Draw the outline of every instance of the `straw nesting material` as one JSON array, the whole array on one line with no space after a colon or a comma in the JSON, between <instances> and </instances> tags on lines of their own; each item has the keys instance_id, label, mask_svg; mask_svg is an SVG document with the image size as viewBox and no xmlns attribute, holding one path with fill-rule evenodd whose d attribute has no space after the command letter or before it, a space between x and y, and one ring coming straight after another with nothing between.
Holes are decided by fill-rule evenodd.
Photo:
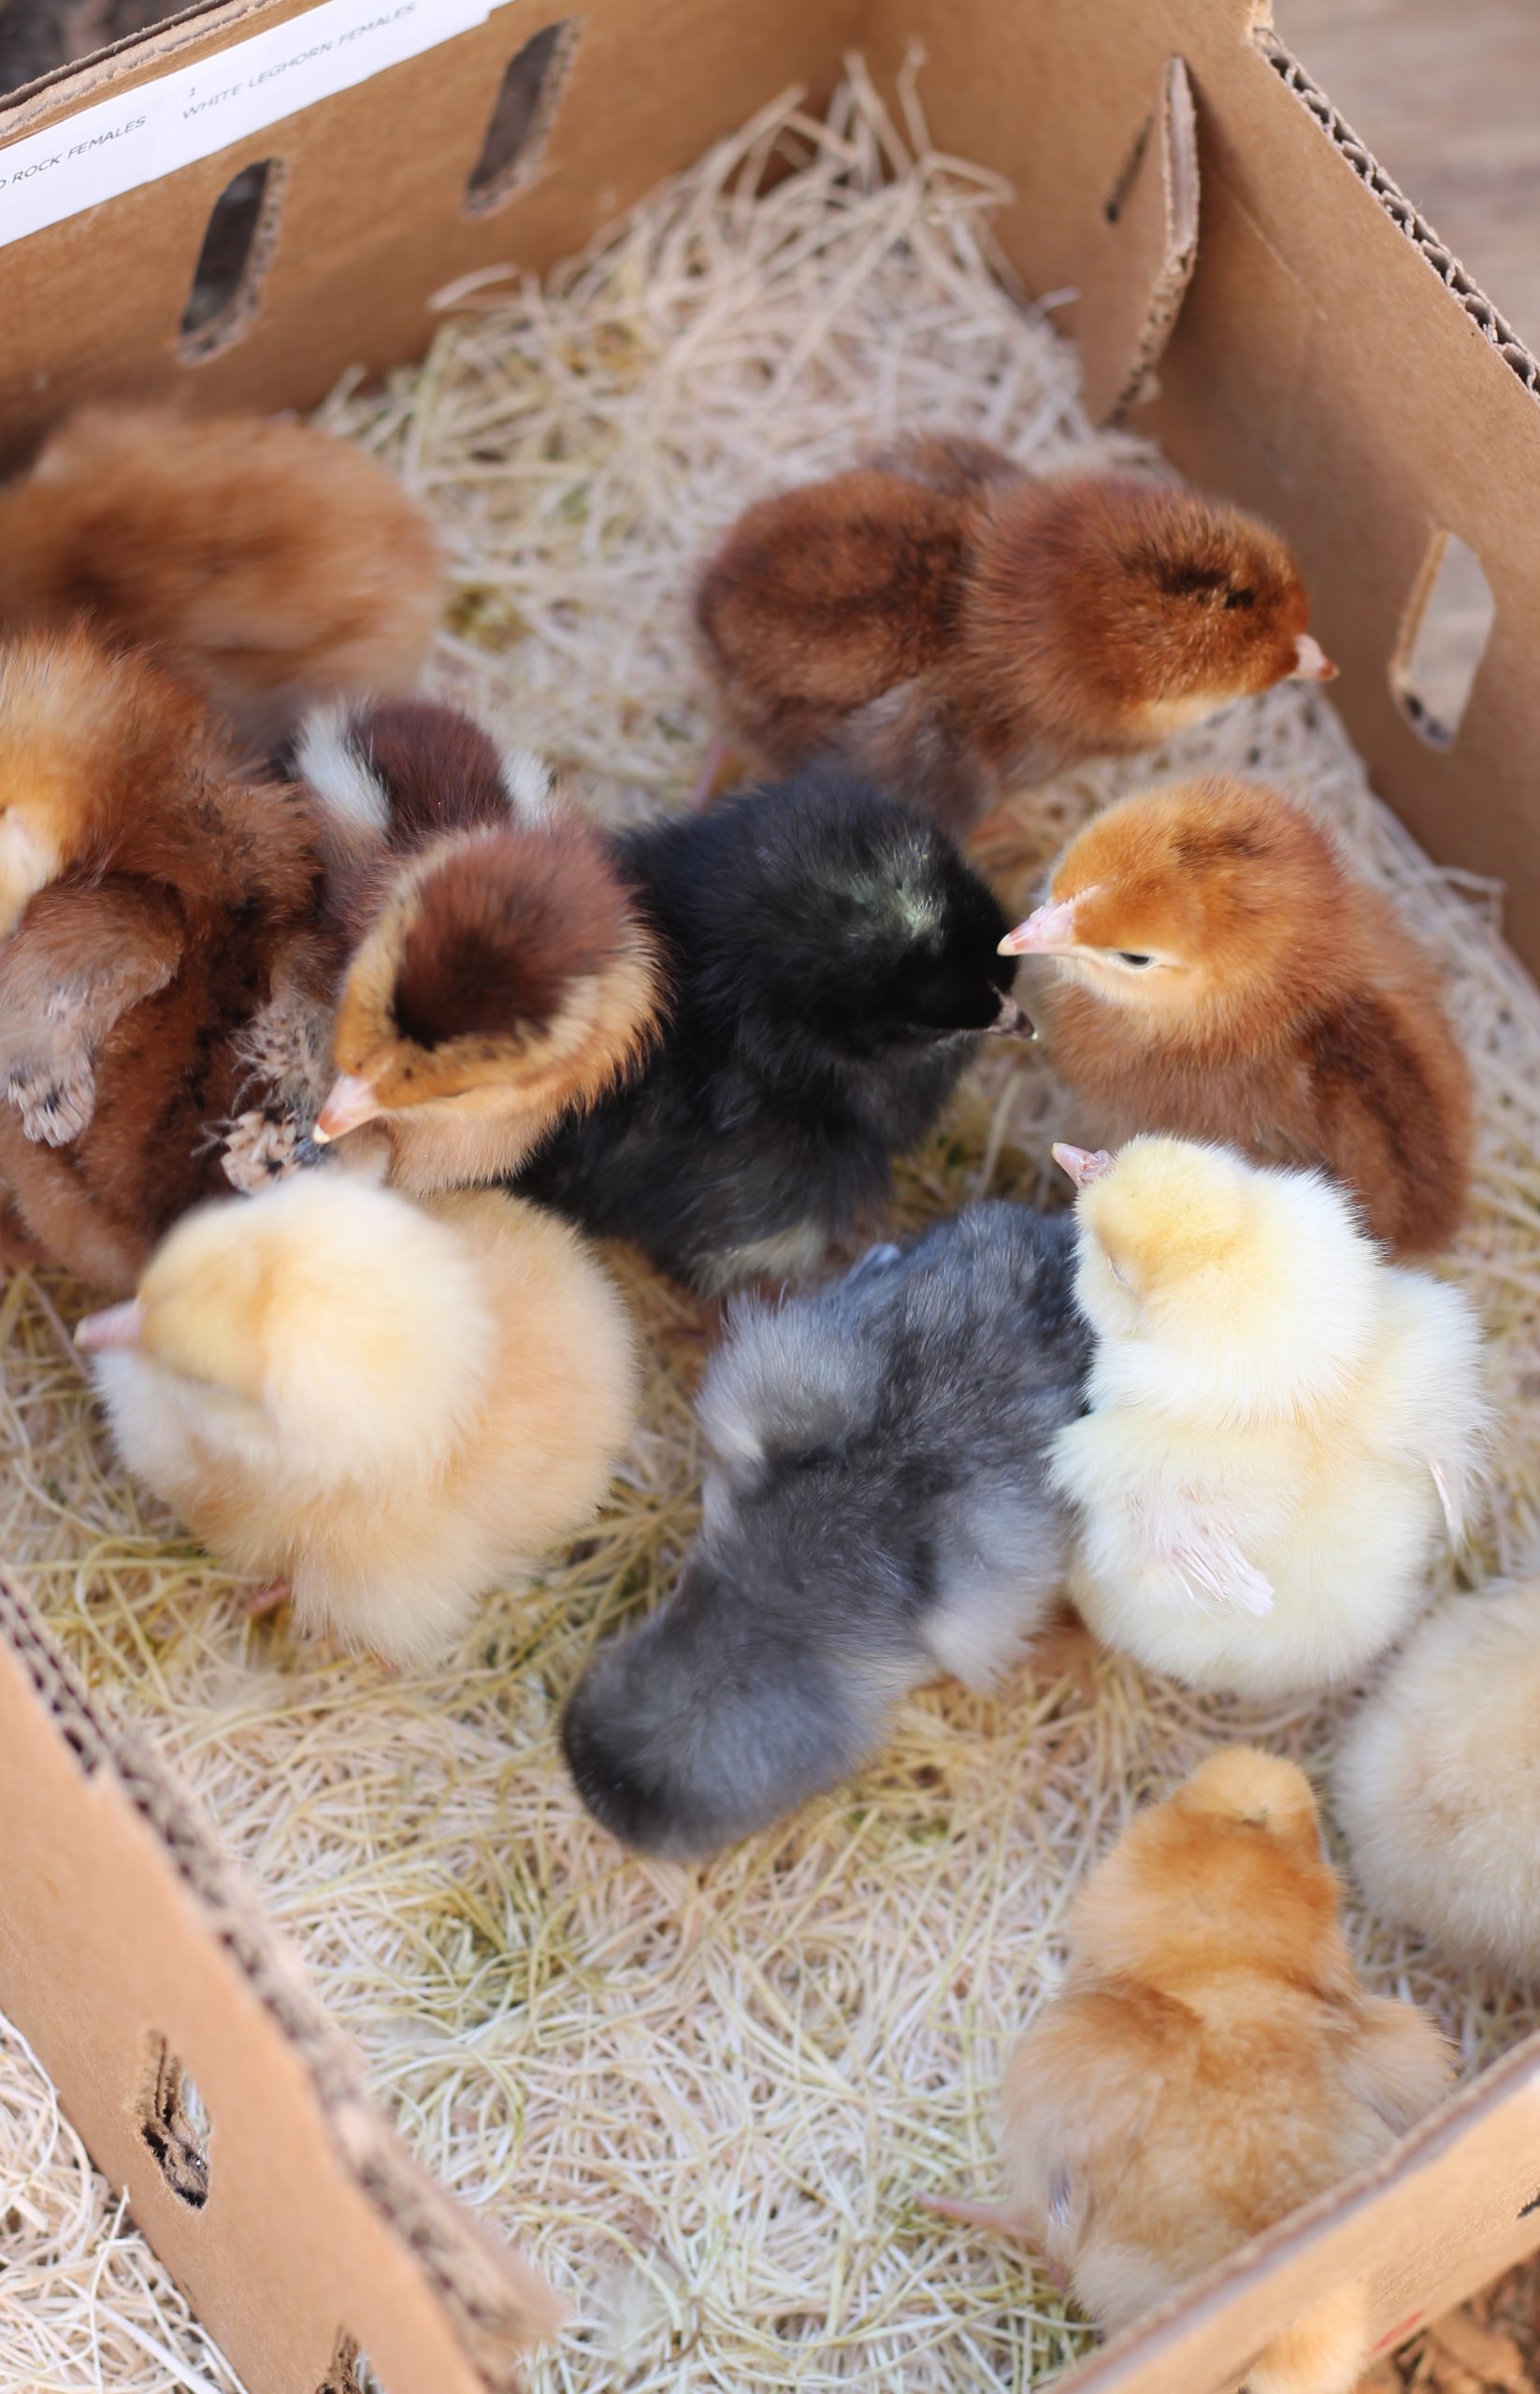
<instances>
[{"instance_id":1,"label":"straw nesting material","mask_svg":"<svg viewBox=\"0 0 1540 2394\"><path fill-rule=\"evenodd\" d=\"M154 1728L253 1875L411 2145L490 2225L520 2239L577 2306L582 2324L532 2366L536 2389L825 2388L865 2381L925 2394L1038 2385L1090 2342L1029 2260L917 2212L922 2190L992 2193L996 2097L1010 2042L1057 1983L1073 1887L1137 1807L1229 1736L1257 1736L1320 1767L1350 1700L1270 1711L1194 1697L1108 1657L1090 1689L1019 1677L989 1701L943 1683L910 1700L885 1758L858 1781L700 1873L630 1860L587 1822L559 1767L554 1719L595 1642L668 1591L697 1519L690 1392L704 1348L695 1303L625 1264L654 1358L643 1426L604 1521L562 1565L487 1600L459 1652L439 1669L399 1680L241 1618L239 1591L120 1478L92 1419L65 1329L75 1293L17 1277L0 1298L9 1483L0 1540L105 1702ZM693 560L754 492L842 467L864 442L918 425L966 427L1040 467L1145 455L1138 439L1091 431L1049 305L1023 311L996 278L986 225L1002 186L928 150L911 80L896 127L855 65L822 123L783 99L540 291L508 272L445 296L445 327L423 366L335 396L321 419L393 464L445 525L455 584L434 680L564 766L609 816L684 798L710 728L684 608ZM1504 1443L1490 1518L1443 1584L1535 1566L1540 1491L1540 996L1500 944L1496 892L1435 871L1376 800L1327 704L1299 687L1281 690L1142 759L1066 775L979 851L1010 902L1088 810L1149 780L1209 769L1255 773L1311 802L1401 907L1436 961L1479 1078L1477 1197L1453 1270L1486 1317ZM903 1182L903 1219L915 1222L987 1191L1058 1201L1046 1148L1077 1121L1036 1054L981 1070ZM1454 2036L1467 2074L1540 2023L1536 1996L1454 1973L1416 1940L1359 1917L1354 1942L1374 1985L1427 2001ZM141 2258L135 2328L209 2376L212 2365ZM74 2385L88 2274L49 2315L50 2384ZM0 2056L0 2102L47 2106L37 2076Z\"/></svg>"}]
</instances>

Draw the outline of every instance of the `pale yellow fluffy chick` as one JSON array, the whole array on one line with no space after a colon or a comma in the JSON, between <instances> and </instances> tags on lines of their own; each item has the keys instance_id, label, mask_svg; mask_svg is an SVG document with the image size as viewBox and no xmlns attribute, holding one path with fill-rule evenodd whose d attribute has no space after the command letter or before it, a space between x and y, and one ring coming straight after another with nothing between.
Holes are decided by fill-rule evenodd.
<instances>
[{"instance_id":1,"label":"pale yellow fluffy chick","mask_svg":"<svg viewBox=\"0 0 1540 2394\"><path fill-rule=\"evenodd\" d=\"M1451 1957L1471 1965L1493 1964L1526 1980L1540 1980L1540 1580L1446 1601L1424 1622L1364 1708L1339 1753L1335 1778L1338 1814L1348 1836L1354 1874L1376 1911L1426 1933Z\"/></svg>"},{"instance_id":2,"label":"pale yellow fluffy chick","mask_svg":"<svg viewBox=\"0 0 1540 2394\"><path fill-rule=\"evenodd\" d=\"M1457 1289L1387 1262L1358 1224L1350 1197L1321 1175L1255 1165L1230 1149L1144 1136L1112 1159L1056 1150L1079 1185L1076 1298L1098 1337L1087 1415L1060 1433L1053 1463L1058 1486L1079 1507L1081 1533L1071 1594L1096 1636L1195 1687L1270 1699L1354 1678L1405 1630L1428 1599L1430 1565L1443 1537L1459 1532L1480 1466L1485 1422L1477 1320Z\"/></svg>"},{"instance_id":3,"label":"pale yellow fluffy chick","mask_svg":"<svg viewBox=\"0 0 1540 2394\"><path fill-rule=\"evenodd\" d=\"M634 1334L623 1300L580 1238L562 1221L497 1192L448 1193L422 1207L360 1176L322 1168L242 1203L203 1208L179 1223L151 1261L132 1303L87 1319L79 1330L123 1460L231 1569L290 1585L299 1623L408 1665L439 1655L464 1628L476 1597L527 1559L568 1539L593 1519L634 1424L639 1379Z\"/></svg>"},{"instance_id":4,"label":"pale yellow fluffy chick","mask_svg":"<svg viewBox=\"0 0 1540 2394\"><path fill-rule=\"evenodd\" d=\"M1364 1991L1341 1935L1339 1885L1321 1851L1317 1802L1295 1765L1243 1746L1216 1752L1176 1794L1140 1815L1088 1880L1071 1914L1071 1964L1063 1988L1019 2045L1008 2073L1005 2142L1008 2203L997 2213L941 2202L928 2207L1029 2239L1096 2323L1110 2332L1127 2326L1247 2241L1379 2157L1443 2097L1451 2080L1450 2054L1438 2031L1418 2009ZM1246 2369L1247 2394L1347 2394L1366 2360L1371 2333L1369 2288L1353 2282L1322 2292Z\"/></svg>"}]
</instances>

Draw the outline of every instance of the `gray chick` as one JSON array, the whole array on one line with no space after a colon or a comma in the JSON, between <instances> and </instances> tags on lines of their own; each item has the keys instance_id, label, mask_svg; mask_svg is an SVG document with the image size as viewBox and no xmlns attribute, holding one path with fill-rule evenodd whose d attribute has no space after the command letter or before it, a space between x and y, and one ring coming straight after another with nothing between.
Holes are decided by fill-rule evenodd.
<instances>
[{"instance_id":1,"label":"gray chick","mask_svg":"<svg viewBox=\"0 0 1540 2394\"><path fill-rule=\"evenodd\" d=\"M1071 1220L990 1201L936 1226L906 1248L877 1247L840 1281L777 1304L741 1302L700 1388L698 1409L708 1451L702 1532L672 1596L636 1631L603 1647L568 1703L560 1727L566 1761L585 1805L623 1842L657 1855L698 1859L773 1822L857 1768L878 1747L896 1701L942 1671L986 1686L1032 1636L1061 1585L1069 1549L1069 1519L1044 1468L1058 1432L1083 1409L1089 1338L1073 1299L1074 1235Z\"/></svg>"}]
</instances>

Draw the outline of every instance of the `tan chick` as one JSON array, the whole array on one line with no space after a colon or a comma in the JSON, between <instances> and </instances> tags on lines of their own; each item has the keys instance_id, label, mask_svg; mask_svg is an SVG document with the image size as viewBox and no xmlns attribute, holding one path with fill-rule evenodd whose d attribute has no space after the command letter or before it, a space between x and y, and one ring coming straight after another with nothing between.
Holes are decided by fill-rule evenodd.
<instances>
[{"instance_id":1,"label":"tan chick","mask_svg":"<svg viewBox=\"0 0 1540 2394\"><path fill-rule=\"evenodd\" d=\"M0 1186L40 1251L108 1292L130 1290L156 1238L194 1203L229 1189L220 1147L223 1128L243 1103L281 1110L292 1093L265 1075L247 1045L253 1017L274 1004L321 1005L336 961L318 914L322 863L309 801L295 786L243 783L202 698L141 652L109 652L79 628L25 635L0 647Z\"/></svg>"},{"instance_id":2,"label":"tan chick","mask_svg":"<svg viewBox=\"0 0 1540 2394\"><path fill-rule=\"evenodd\" d=\"M1446 1599L1418 1628L1371 1695L1339 1752L1335 1774L1336 1809L1348 1838L1354 1875L1376 1911L1428 1936L1447 1955L1463 1966L1493 1966L1528 1983L1540 1982L1540 1581Z\"/></svg>"},{"instance_id":3,"label":"tan chick","mask_svg":"<svg viewBox=\"0 0 1540 2394\"><path fill-rule=\"evenodd\" d=\"M79 1329L122 1459L230 1568L291 1589L299 1623L406 1665L429 1661L453 1643L482 1591L592 1520L633 1427L639 1380L633 1331L620 1296L577 1234L554 1218L495 1192L457 1192L423 1209L355 1175L310 1172L240 1204L199 1210L183 1220L151 1260L133 1302L86 1319Z\"/></svg>"},{"instance_id":4,"label":"tan chick","mask_svg":"<svg viewBox=\"0 0 1540 2394\"><path fill-rule=\"evenodd\" d=\"M88 617L102 632L166 649L252 743L268 747L318 698L410 688L420 674L442 600L443 569L437 535L425 513L388 471L349 443L303 425L246 417L191 417L151 407L87 406L49 437L29 472L0 491L0 625Z\"/></svg>"},{"instance_id":5,"label":"tan chick","mask_svg":"<svg viewBox=\"0 0 1540 2394\"><path fill-rule=\"evenodd\" d=\"M782 773L815 757L840 761L960 836L1003 798L1093 757L1134 752L1286 678L1325 679L1335 672L1308 631L1308 597L1289 551L1269 529L1224 504L1144 476L1075 472L1036 479L980 441L929 438L904 443L868 465L756 502L737 520L700 573L694 598L698 634L729 733L757 763Z\"/></svg>"},{"instance_id":6,"label":"tan chick","mask_svg":"<svg viewBox=\"0 0 1540 2394\"><path fill-rule=\"evenodd\" d=\"M1403 930L1389 901L1350 873L1330 834L1271 788L1218 777L1156 789L1109 807L1087 823L1053 868L1044 902L1006 938L1001 951L1043 961L1032 983L1033 1011L1058 1072L1089 1107L1098 1137L1114 1146L1144 1130L1225 1140L1262 1161L1322 1167L1355 1194L1369 1230L1401 1257L1431 1254L1449 1244L1467 1204L1472 1135L1472 1075L1439 998L1436 969Z\"/></svg>"},{"instance_id":7,"label":"tan chick","mask_svg":"<svg viewBox=\"0 0 1540 2394\"><path fill-rule=\"evenodd\" d=\"M1058 1435L1052 1476L1080 1514L1071 1595L1095 1636L1194 1687L1272 1701L1352 1680L1402 1635L1430 1601L1433 1560L1461 1528L1485 1467L1487 1421L1478 1320L1461 1291L1421 1272L1388 1263L1363 1233L1343 1190L1318 1174L1254 1165L1231 1149L1145 1135L1111 1157L1061 1147L1054 1152L1078 1185L1076 1299L1095 1335L1087 1413Z\"/></svg>"},{"instance_id":8,"label":"tan chick","mask_svg":"<svg viewBox=\"0 0 1540 2394\"><path fill-rule=\"evenodd\" d=\"M553 793L547 772L527 756L502 753L482 729L453 710L415 701L325 716L307 727L296 761L323 812L340 921L353 944L331 1029L332 1080L313 1136L413 1193L493 1181L514 1170L560 1115L594 1104L646 1050L664 993L658 949L597 834Z\"/></svg>"},{"instance_id":9,"label":"tan chick","mask_svg":"<svg viewBox=\"0 0 1540 2394\"><path fill-rule=\"evenodd\" d=\"M1339 1883L1323 1855L1316 1798L1294 1765L1239 1745L1216 1752L1172 1796L1140 1815L1088 1880L1070 1916L1071 1961L1063 1990L1019 2044L1007 2077L1005 2146L1008 2200L999 2213L937 2202L928 2207L1022 2236L1039 2249L1097 2325L1110 2333L1125 2327L1277 2221L1373 2163L1440 2100L1451 2084L1451 2055L1436 2028L1418 2008L1364 1991L1341 1934ZM1358 2281L1325 2293L1259 2355L1245 2372L1247 2394L1348 2394L1369 2355L1371 2288Z\"/></svg>"}]
</instances>

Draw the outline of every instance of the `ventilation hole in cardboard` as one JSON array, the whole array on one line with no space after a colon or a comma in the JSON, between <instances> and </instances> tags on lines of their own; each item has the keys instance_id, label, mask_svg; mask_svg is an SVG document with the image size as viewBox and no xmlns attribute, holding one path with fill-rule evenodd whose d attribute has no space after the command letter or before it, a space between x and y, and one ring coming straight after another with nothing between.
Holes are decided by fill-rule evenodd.
<instances>
[{"instance_id":1,"label":"ventilation hole in cardboard","mask_svg":"<svg viewBox=\"0 0 1540 2394\"><path fill-rule=\"evenodd\" d=\"M484 213L498 206L532 178L549 134L560 88L569 66L579 29L576 18L553 22L530 36L513 55L506 68L480 156L467 182L467 208L472 213Z\"/></svg>"},{"instance_id":2,"label":"ventilation hole in cardboard","mask_svg":"<svg viewBox=\"0 0 1540 2394\"><path fill-rule=\"evenodd\" d=\"M385 2388L368 2358L353 2336L344 2330L339 2333L328 2372L316 2390L316 2394L385 2394Z\"/></svg>"},{"instance_id":3,"label":"ventilation hole in cardboard","mask_svg":"<svg viewBox=\"0 0 1540 2394\"><path fill-rule=\"evenodd\" d=\"M246 166L224 186L210 213L180 328L180 354L184 363L201 363L240 339L255 315L262 282L276 243L283 172L281 161L267 159Z\"/></svg>"},{"instance_id":4,"label":"ventilation hole in cardboard","mask_svg":"<svg viewBox=\"0 0 1540 2394\"><path fill-rule=\"evenodd\" d=\"M1116 224L1140 167L1155 122L1153 113L1143 125L1103 206L1103 214L1108 224Z\"/></svg>"},{"instance_id":5,"label":"ventilation hole in cardboard","mask_svg":"<svg viewBox=\"0 0 1540 2394\"><path fill-rule=\"evenodd\" d=\"M1392 693L1414 730L1432 746L1448 747L1458 733L1493 625L1496 601L1476 555L1455 535L1441 530L1434 534L1418 577L1390 671Z\"/></svg>"},{"instance_id":6,"label":"ventilation hole in cardboard","mask_svg":"<svg viewBox=\"0 0 1540 2394\"><path fill-rule=\"evenodd\" d=\"M211 2129L209 2114L195 2083L163 2036L151 2036L139 2114L139 2133L153 2155L171 2191L192 2208L201 2208L208 2199Z\"/></svg>"}]
</instances>

